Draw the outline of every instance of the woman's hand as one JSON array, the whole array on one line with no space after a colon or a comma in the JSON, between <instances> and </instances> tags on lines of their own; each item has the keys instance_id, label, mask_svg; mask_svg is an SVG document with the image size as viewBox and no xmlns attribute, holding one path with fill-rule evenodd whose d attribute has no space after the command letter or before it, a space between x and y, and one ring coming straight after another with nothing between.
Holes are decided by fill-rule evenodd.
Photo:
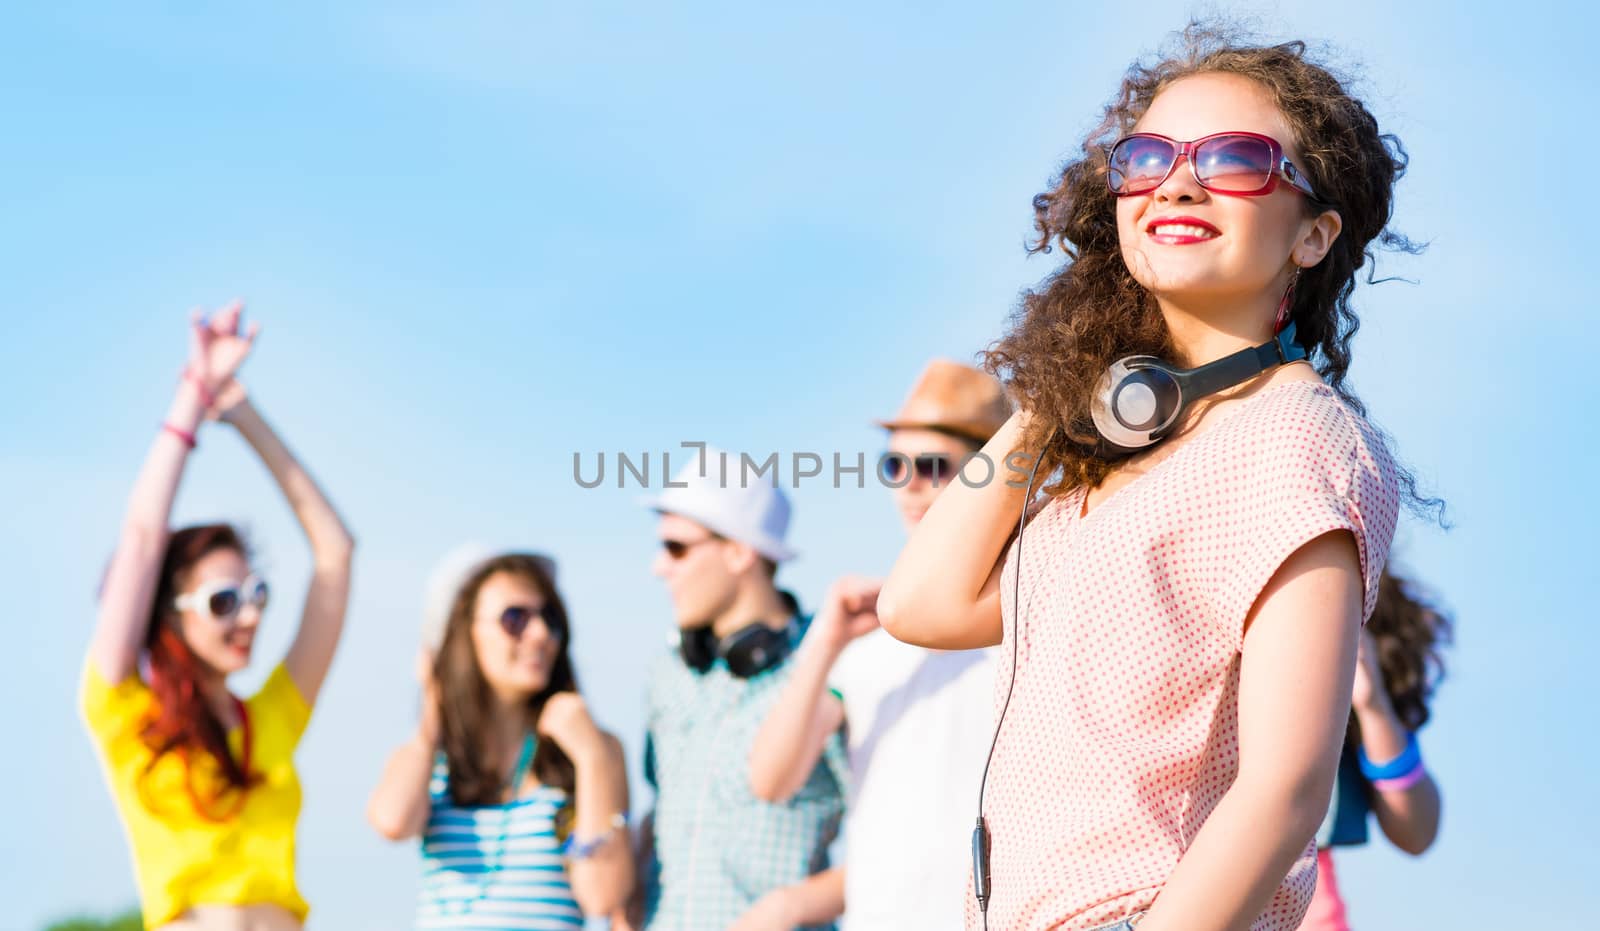
<instances>
[{"instance_id":1,"label":"woman's hand","mask_svg":"<svg viewBox=\"0 0 1600 931\"><path fill-rule=\"evenodd\" d=\"M625 757L621 742L596 725L580 695L572 691L561 691L546 697L534 729L540 736L554 741L573 763L575 772L572 800L575 815L571 838L586 847L585 852L572 851L567 862L572 893L584 915L613 915L628 907L630 891L635 889L635 863L625 827L629 804Z\"/></svg>"},{"instance_id":2,"label":"woman's hand","mask_svg":"<svg viewBox=\"0 0 1600 931\"><path fill-rule=\"evenodd\" d=\"M207 402L214 402L219 389L232 377L249 352L257 330L253 326L246 337L238 334L241 305L233 304L204 321L197 311L190 322L190 355L188 366L141 468L130 495L117 546L100 586L98 615L89 654L103 680L114 685L135 674L150 621L151 604L160 586L161 567L170 536L169 522L176 493Z\"/></svg>"},{"instance_id":3,"label":"woman's hand","mask_svg":"<svg viewBox=\"0 0 1600 931\"><path fill-rule=\"evenodd\" d=\"M283 664L307 703L315 705L340 639L349 603L355 539L324 492L266 419L252 406L234 375L250 352L260 327L252 325L244 336L239 333L242 305L235 302L204 321L197 315L191 325L191 358L183 380L206 407L195 410L194 424L201 414L230 422L265 467L292 510L311 547L312 571L297 630ZM179 399L190 403L187 391Z\"/></svg>"},{"instance_id":4,"label":"woman's hand","mask_svg":"<svg viewBox=\"0 0 1600 931\"><path fill-rule=\"evenodd\" d=\"M437 749L441 732L440 691L437 679L434 673L434 655L425 647L418 651L416 673L422 696L417 738L427 747Z\"/></svg>"},{"instance_id":5,"label":"woman's hand","mask_svg":"<svg viewBox=\"0 0 1600 931\"><path fill-rule=\"evenodd\" d=\"M417 676L423 692L421 716L416 733L391 754L379 783L370 796L366 812L369 823L384 837L392 841L400 841L419 836L426 828L432 805L429 787L434 770L439 741L439 712L438 689L432 669L432 657L425 647L417 656Z\"/></svg>"},{"instance_id":6,"label":"woman's hand","mask_svg":"<svg viewBox=\"0 0 1600 931\"><path fill-rule=\"evenodd\" d=\"M190 316L190 354L187 369L188 377L194 379L209 398L220 402L220 393L232 379L249 354L260 329L259 323L252 323L245 335L240 335L239 329L243 306L242 302L235 301L206 318L198 308Z\"/></svg>"},{"instance_id":7,"label":"woman's hand","mask_svg":"<svg viewBox=\"0 0 1600 931\"><path fill-rule=\"evenodd\" d=\"M562 751L578 765L598 759L606 753L606 742L604 736L592 718L582 698L575 692L566 691L553 694L545 702L536 725L538 735L555 741Z\"/></svg>"},{"instance_id":8,"label":"woman's hand","mask_svg":"<svg viewBox=\"0 0 1600 931\"><path fill-rule=\"evenodd\" d=\"M211 405L207 409L205 413L206 418L215 422L232 422L231 416L240 405L248 401L248 393L244 386L235 378L230 378L213 396Z\"/></svg>"}]
</instances>

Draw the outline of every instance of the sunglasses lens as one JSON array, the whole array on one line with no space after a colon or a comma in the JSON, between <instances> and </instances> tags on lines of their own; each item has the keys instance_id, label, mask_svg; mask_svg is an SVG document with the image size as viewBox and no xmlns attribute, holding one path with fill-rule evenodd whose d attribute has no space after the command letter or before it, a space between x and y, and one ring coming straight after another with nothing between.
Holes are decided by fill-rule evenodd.
<instances>
[{"instance_id":1,"label":"sunglasses lens","mask_svg":"<svg viewBox=\"0 0 1600 931\"><path fill-rule=\"evenodd\" d=\"M923 478L940 484L944 484L954 477L955 467L950 457L943 455L929 455L918 458L916 465L918 475Z\"/></svg>"},{"instance_id":2,"label":"sunglasses lens","mask_svg":"<svg viewBox=\"0 0 1600 931\"><path fill-rule=\"evenodd\" d=\"M1198 178L1207 188L1228 193L1254 193L1265 188L1273 174L1272 146L1264 140L1242 135L1226 135L1207 140L1195 149L1194 164Z\"/></svg>"},{"instance_id":3,"label":"sunglasses lens","mask_svg":"<svg viewBox=\"0 0 1600 931\"><path fill-rule=\"evenodd\" d=\"M1160 185L1170 171L1174 161L1176 149L1172 143L1162 139L1144 136L1132 136L1119 141L1111 152L1108 168L1108 182L1113 193L1121 195L1144 193Z\"/></svg>"},{"instance_id":4,"label":"sunglasses lens","mask_svg":"<svg viewBox=\"0 0 1600 931\"><path fill-rule=\"evenodd\" d=\"M564 624L549 607L538 610L525 606L509 606L501 613L500 624L507 634L513 638L520 637L535 618L539 619L551 637L561 639L565 634Z\"/></svg>"},{"instance_id":5,"label":"sunglasses lens","mask_svg":"<svg viewBox=\"0 0 1600 931\"><path fill-rule=\"evenodd\" d=\"M898 484L905 479L909 464L907 458L900 454L886 454L880 461L880 471L885 481L891 484Z\"/></svg>"},{"instance_id":6,"label":"sunglasses lens","mask_svg":"<svg viewBox=\"0 0 1600 931\"><path fill-rule=\"evenodd\" d=\"M214 618L231 618L238 612L241 601L240 592L235 588L230 587L212 593L207 602L208 611Z\"/></svg>"},{"instance_id":7,"label":"sunglasses lens","mask_svg":"<svg viewBox=\"0 0 1600 931\"><path fill-rule=\"evenodd\" d=\"M674 560L680 559L687 553L688 545L680 541L672 540L664 540L662 543L663 548L669 557Z\"/></svg>"},{"instance_id":8,"label":"sunglasses lens","mask_svg":"<svg viewBox=\"0 0 1600 931\"><path fill-rule=\"evenodd\" d=\"M530 609L520 606L512 606L506 608L502 613L500 620L501 625L505 632L514 638L520 636L531 620L532 614Z\"/></svg>"},{"instance_id":9,"label":"sunglasses lens","mask_svg":"<svg viewBox=\"0 0 1600 931\"><path fill-rule=\"evenodd\" d=\"M247 596L247 601L258 609L264 610L268 606L270 592L266 581L257 580L251 587Z\"/></svg>"}]
</instances>

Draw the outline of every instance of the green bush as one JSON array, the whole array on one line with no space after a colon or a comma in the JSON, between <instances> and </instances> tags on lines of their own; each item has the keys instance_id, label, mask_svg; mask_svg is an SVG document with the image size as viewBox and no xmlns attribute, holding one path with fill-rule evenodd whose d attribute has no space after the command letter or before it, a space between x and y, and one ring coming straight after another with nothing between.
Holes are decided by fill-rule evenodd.
<instances>
[{"instance_id":1,"label":"green bush","mask_svg":"<svg viewBox=\"0 0 1600 931\"><path fill-rule=\"evenodd\" d=\"M142 915L136 908L107 919L84 917L76 917L55 922L45 927L42 931L143 931Z\"/></svg>"}]
</instances>

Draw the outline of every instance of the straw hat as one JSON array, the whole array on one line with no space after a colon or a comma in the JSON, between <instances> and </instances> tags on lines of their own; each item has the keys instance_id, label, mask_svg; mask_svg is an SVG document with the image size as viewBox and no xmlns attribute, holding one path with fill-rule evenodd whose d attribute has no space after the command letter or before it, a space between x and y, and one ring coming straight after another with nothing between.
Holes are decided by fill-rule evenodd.
<instances>
[{"instance_id":1,"label":"straw hat","mask_svg":"<svg viewBox=\"0 0 1600 931\"><path fill-rule=\"evenodd\" d=\"M945 359L935 359L927 365L898 412L892 419L876 421L877 425L887 429L928 429L955 434L981 444L987 442L1011 415L1011 406L996 378L973 367Z\"/></svg>"}]
</instances>

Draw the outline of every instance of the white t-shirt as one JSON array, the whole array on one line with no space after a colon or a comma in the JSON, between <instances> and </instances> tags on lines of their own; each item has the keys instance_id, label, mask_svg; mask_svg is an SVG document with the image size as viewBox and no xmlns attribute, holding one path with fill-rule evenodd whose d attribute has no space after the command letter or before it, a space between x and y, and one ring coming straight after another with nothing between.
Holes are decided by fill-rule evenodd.
<instances>
[{"instance_id":1,"label":"white t-shirt","mask_svg":"<svg viewBox=\"0 0 1600 931\"><path fill-rule=\"evenodd\" d=\"M971 858L971 832L976 819L980 775L992 733L994 664L991 650L936 651L901 643L880 628L850 644L836 663L828 683L843 697L848 733L848 752L852 778L845 835L846 911L843 927L871 931L961 929Z\"/></svg>"}]
</instances>

